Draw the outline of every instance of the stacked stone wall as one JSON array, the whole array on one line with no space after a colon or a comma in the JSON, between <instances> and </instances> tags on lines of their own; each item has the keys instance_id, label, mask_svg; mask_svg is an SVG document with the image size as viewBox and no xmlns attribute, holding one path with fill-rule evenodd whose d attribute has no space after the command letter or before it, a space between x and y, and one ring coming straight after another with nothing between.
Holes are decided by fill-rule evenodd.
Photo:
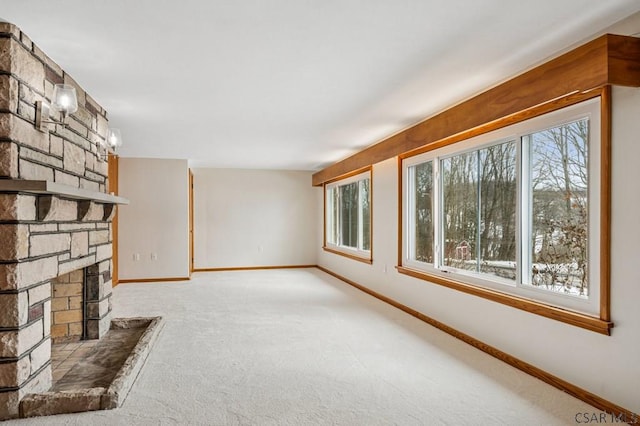
<instances>
[{"instance_id":1,"label":"stacked stone wall","mask_svg":"<svg viewBox=\"0 0 640 426\"><path fill-rule=\"evenodd\" d=\"M107 163L98 161L96 144L105 138L108 126L107 112L54 62L49 58L22 32L12 24L0 22L0 178L46 180L85 189L103 192L107 191ZM50 102L54 86L57 82L75 86L78 96L78 111L66 119L66 126L58 124L49 124L49 131L41 132L35 128L35 101ZM59 120L60 116L52 111L52 118Z\"/></svg>"},{"instance_id":2,"label":"stacked stone wall","mask_svg":"<svg viewBox=\"0 0 640 426\"><path fill-rule=\"evenodd\" d=\"M86 276L86 334L91 338L100 338L109 328L111 310L112 206L93 201L13 191L0 193L0 420L19 416L19 401L28 393L46 391L51 387L52 279L79 270ZM106 111L17 27L8 23L0 23L0 179L43 180L95 192L108 192L107 163L98 161L96 143L105 138L108 124ZM55 83L64 83L76 86L79 110L67 118L67 125L49 124L48 131L43 132L35 128L35 101L50 102Z\"/></svg>"}]
</instances>

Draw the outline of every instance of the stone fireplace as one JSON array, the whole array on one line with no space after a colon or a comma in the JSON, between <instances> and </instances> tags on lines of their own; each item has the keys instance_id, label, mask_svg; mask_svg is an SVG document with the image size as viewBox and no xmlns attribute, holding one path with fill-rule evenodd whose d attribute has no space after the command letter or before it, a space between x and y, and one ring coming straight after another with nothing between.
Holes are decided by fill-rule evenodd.
<instances>
[{"instance_id":1,"label":"stone fireplace","mask_svg":"<svg viewBox=\"0 0 640 426\"><path fill-rule=\"evenodd\" d=\"M0 22L0 420L19 416L20 402L27 394L47 391L52 385L51 343L99 338L109 330L111 319L112 220L116 204L127 201L108 193L107 163L98 160L96 143L105 138L108 123L106 111L19 29L12 24ZM49 102L55 83L71 84L77 88L79 110L66 120L66 126L50 123L47 132L35 128L35 101Z\"/></svg>"}]
</instances>

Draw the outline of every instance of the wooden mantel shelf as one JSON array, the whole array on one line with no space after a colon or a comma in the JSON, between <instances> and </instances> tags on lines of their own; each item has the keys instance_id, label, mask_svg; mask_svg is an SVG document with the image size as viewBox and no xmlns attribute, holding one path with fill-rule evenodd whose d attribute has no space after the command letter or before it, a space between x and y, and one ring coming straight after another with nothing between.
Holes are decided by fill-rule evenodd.
<instances>
[{"instance_id":1,"label":"wooden mantel shelf","mask_svg":"<svg viewBox=\"0 0 640 426\"><path fill-rule=\"evenodd\" d=\"M0 192L12 192L27 193L41 195L54 195L66 198L89 201L105 204L129 204L129 200L125 198L114 195L96 191L87 190L49 181L39 180L24 180L0 179Z\"/></svg>"}]
</instances>

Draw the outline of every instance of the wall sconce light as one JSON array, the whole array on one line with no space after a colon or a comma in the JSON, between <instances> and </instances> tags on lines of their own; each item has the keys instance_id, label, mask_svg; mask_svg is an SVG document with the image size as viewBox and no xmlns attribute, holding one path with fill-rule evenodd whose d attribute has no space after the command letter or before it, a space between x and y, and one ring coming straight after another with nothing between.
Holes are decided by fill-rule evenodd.
<instances>
[{"instance_id":1,"label":"wall sconce light","mask_svg":"<svg viewBox=\"0 0 640 426\"><path fill-rule=\"evenodd\" d=\"M98 160L102 162L107 161L109 153L115 154L118 148L122 146L123 142L120 130L116 128L109 128L104 142L101 141L99 146L97 146L98 150Z\"/></svg>"},{"instance_id":2,"label":"wall sconce light","mask_svg":"<svg viewBox=\"0 0 640 426\"><path fill-rule=\"evenodd\" d=\"M42 132L48 132L47 124L58 124L66 128L65 121L68 115L72 114L78 110L77 96L75 87L64 84L55 84L53 92L51 106L42 101L36 101L35 127ZM116 128L108 128L106 139L95 143L96 147L96 154L99 161L103 162L107 161L110 153L115 154L117 149L122 145L122 138L120 130ZM50 109L61 113L61 121L57 121L50 118Z\"/></svg>"},{"instance_id":3,"label":"wall sconce light","mask_svg":"<svg viewBox=\"0 0 640 426\"><path fill-rule=\"evenodd\" d=\"M59 124L66 127L65 121L67 116L77 111L78 108L76 90L73 86L64 84L56 84L53 91L51 108L61 113L62 121L57 121L50 119L50 106L42 101L36 101L35 127L39 130L45 132L47 129L46 125L50 123Z\"/></svg>"}]
</instances>

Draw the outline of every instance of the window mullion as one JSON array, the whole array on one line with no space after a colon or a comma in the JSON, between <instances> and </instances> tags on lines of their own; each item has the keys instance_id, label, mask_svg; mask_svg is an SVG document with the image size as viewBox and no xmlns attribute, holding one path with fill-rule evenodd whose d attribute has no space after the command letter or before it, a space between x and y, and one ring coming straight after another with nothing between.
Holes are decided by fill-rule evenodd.
<instances>
[{"instance_id":1,"label":"window mullion","mask_svg":"<svg viewBox=\"0 0 640 426\"><path fill-rule=\"evenodd\" d=\"M404 248L406 251L404 254L404 259L411 260L415 260L414 258L416 250L416 227L415 210L416 200L415 167L406 167L404 180L405 184L405 197L407 201L406 209L404 215L407 224L406 228L406 236Z\"/></svg>"},{"instance_id":2,"label":"window mullion","mask_svg":"<svg viewBox=\"0 0 640 426\"><path fill-rule=\"evenodd\" d=\"M333 205L333 198L332 189L327 188L325 192L325 196L326 210L325 214L326 216L326 237L327 243L333 243L334 228L333 211L334 206Z\"/></svg>"},{"instance_id":3,"label":"window mullion","mask_svg":"<svg viewBox=\"0 0 640 426\"><path fill-rule=\"evenodd\" d=\"M343 211L342 204L342 191L340 190L340 186L336 186L337 194L336 198L337 200L337 223L336 234L337 238L336 245L341 246L342 244L342 230L343 228L342 223L343 219L342 215Z\"/></svg>"},{"instance_id":4,"label":"window mullion","mask_svg":"<svg viewBox=\"0 0 640 426\"><path fill-rule=\"evenodd\" d=\"M358 227L357 231L358 235L357 236L358 242L357 244L358 250L363 250L364 244L363 238L364 236L363 230L364 226L363 221L363 194L364 190L363 186L363 179L358 182L357 204L358 210Z\"/></svg>"},{"instance_id":5,"label":"window mullion","mask_svg":"<svg viewBox=\"0 0 640 426\"><path fill-rule=\"evenodd\" d=\"M433 194L432 199L433 207L433 218L434 236L433 240L434 246L434 261L433 263L435 268L440 268L443 263L442 260L442 249L443 243L442 239L443 233L441 227L444 222L441 217L443 213L442 202L441 176L440 157L433 158Z\"/></svg>"},{"instance_id":6,"label":"window mullion","mask_svg":"<svg viewBox=\"0 0 640 426\"><path fill-rule=\"evenodd\" d=\"M530 136L522 136L518 145L519 149L519 160L518 211L519 237L517 243L517 253L519 261L517 273L517 285L527 284L531 284L530 270L532 272L532 237L531 230L532 210L531 187Z\"/></svg>"},{"instance_id":7,"label":"window mullion","mask_svg":"<svg viewBox=\"0 0 640 426\"><path fill-rule=\"evenodd\" d=\"M476 192L477 190L476 199L477 206L476 219L477 222L476 227L476 272L479 273L481 272L480 266L481 254L481 231L482 209L481 179L481 152L482 151L478 150L476 156L477 165L476 168Z\"/></svg>"}]
</instances>

